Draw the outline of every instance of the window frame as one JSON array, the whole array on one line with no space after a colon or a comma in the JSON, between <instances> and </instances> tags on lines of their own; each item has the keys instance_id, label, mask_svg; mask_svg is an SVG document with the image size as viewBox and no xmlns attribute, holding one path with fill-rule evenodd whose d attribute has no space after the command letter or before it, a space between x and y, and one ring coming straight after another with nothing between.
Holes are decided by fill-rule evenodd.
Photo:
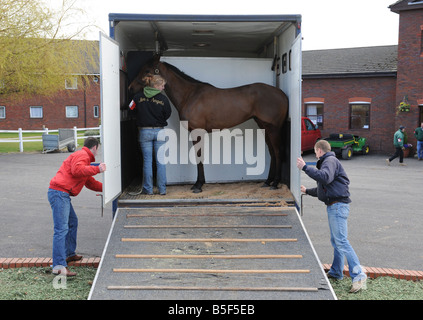
<instances>
[{"instance_id":1,"label":"window frame","mask_svg":"<svg viewBox=\"0 0 423 320\"><path fill-rule=\"evenodd\" d=\"M71 106L66 106L65 109L65 117L68 119L75 119L79 118L79 107L76 105L69 105ZM68 110L71 110L68 108L76 108L76 116L69 115Z\"/></svg>"},{"instance_id":2,"label":"window frame","mask_svg":"<svg viewBox=\"0 0 423 320\"><path fill-rule=\"evenodd\" d=\"M65 89L70 90L76 90L78 87L78 81L77 77L70 77L65 79ZM67 82L71 81L72 83L70 84Z\"/></svg>"},{"instance_id":3,"label":"window frame","mask_svg":"<svg viewBox=\"0 0 423 320\"><path fill-rule=\"evenodd\" d=\"M99 118L100 110L99 106L98 105L94 105L93 108L93 114L94 118Z\"/></svg>"},{"instance_id":4,"label":"window frame","mask_svg":"<svg viewBox=\"0 0 423 320\"><path fill-rule=\"evenodd\" d=\"M0 119L6 119L6 106L0 106Z\"/></svg>"},{"instance_id":5,"label":"window frame","mask_svg":"<svg viewBox=\"0 0 423 320\"><path fill-rule=\"evenodd\" d=\"M41 106L32 106L28 107L30 108L30 119L43 119L43 107ZM33 114L33 110L41 110L41 116L36 116Z\"/></svg>"},{"instance_id":6,"label":"window frame","mask_svg":"<svg viewBox=\"0 0 423 320\"><path fill-rule=\"evenodd\" d=\"M324 102L316 101L309 101L311 102L306 102L305 105L306 117L310 119L315 126L320 129L324 129ZM314 115L309 113L309 107L313 106L317 107L316 108L316 114ZM320 114L318 113L319 109L322 110ZM321 121L319 121L319 117L321 117Z\"/></svg>"},{"instance_id":7,"label":"window frame","mask_svg":"<svg viewBox=\"0 0 423 320\"><path fill-rule=\"evenodd\" d=\"M371 103L366 101L350 101L349 104L349 128L352 130L369 130L371 129L370 125L371 121L370 122L371 107ZM362 120L361 123L364 124L360 127L356 127L353 123L353 107L356 107L354 106L367 107L366 116L367 123L363 123ZM361 116L362 115L359 115L361 120Z\"/></svg>"}]
</instances>

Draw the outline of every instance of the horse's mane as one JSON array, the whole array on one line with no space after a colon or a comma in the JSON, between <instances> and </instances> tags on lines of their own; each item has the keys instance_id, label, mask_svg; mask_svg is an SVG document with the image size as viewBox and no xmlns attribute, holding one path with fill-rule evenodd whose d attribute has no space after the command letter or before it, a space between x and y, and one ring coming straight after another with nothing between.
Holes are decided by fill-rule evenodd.
<instances>
[{"instance_id":1,"label":"horse's mane","mask_svg":"<svg viewBox=\"0 0 423 320\"><path fill-rule=\"evenodd\" d=\"M184 79L190 82L202 84L209 84L204 82L203 82L191 77L180 70L176 67L168 63L164 62L162 62L166 67L170 69L174 72L180 76Z\"/></svg>"}]
</instances>

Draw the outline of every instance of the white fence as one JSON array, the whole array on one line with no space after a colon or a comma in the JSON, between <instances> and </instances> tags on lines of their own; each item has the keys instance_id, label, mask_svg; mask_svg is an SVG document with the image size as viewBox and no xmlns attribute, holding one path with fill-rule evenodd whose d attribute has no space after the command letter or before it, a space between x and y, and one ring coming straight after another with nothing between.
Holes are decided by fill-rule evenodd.
<instances>
[{"instance_id":1,"label":"white fence","mask_svg":"<svg viewBox=\"0 0 423 320\"><path fill-rule=\"evenodd\" d=\"M58 132L58 130L49 130L47 127L43 130L22 130L22 127L17 130L0 130L0 133L18 133L18 138L8 138L0 139L0 143L19 143L20 152L24 152L24 142L43 142L42 137L34 139L34 137L23 137L23 133L40 133L44 134L44 133L48 134L53 132L54 133ZM78 136L78 131L97 130L101 133L101 126L98 127L82 128L73 127L74 133L75 146L78 147L77 140L79 138L87 138L83 135ZM100 135L95 135L91 137L100 137Z\"/></svg>"}]
</instances>

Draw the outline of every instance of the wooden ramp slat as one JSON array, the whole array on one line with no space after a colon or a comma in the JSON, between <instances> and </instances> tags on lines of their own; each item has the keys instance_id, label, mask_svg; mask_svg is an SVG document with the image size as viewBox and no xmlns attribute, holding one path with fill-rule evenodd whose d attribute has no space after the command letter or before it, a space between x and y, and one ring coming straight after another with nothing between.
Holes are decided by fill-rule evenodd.
<instances>
[{"instance_id":1,"label":"wooden ramp slat","mask_svg":"<svg viewBox=\"0 0 423 320\"><path fill-rule=\"evenodd\" d=\"M188 228L192 229L199 228L231 228L235 229L240 228L272 228L279 229L288 228L292 228L292 226L290 225L125 225L124 228L129 229L139 229L172 228Z\"/></svg>"},{"instance_id":2,"label":"wooden ramp slat","mask_svg":"<svg viewBox=\"0 0 423 320\"><path fill-rule=\"evenodd\" d=\"M245 213L173 213L175 214L169 213L147 213L127 214L126 217L131 218L154 217L240 217L250 216L265 217L275 217L288 216L288 214L280 213L267 213L263 214L259 213L250 213Z\"/></svg>"},{"instance_id":3,"label":"wooden ramp slat","mask_svg":"<svg viewBox=\"0 0 423 320\"><path fill-rule=\"evenodd\" d=\"M228 238L173 238L169 239L161 238L122 238L121 241L124 242L296 242L298 239L281 238L283 239L267 238L254 239Z\"/></svg>"},{"instance_id":4,"label":"wooden ramp slat","mask_svg":"<svg viewBox=\"0 0 423 320\"><path fill-rule=\"evenodd\" d=\"M160 273L236 273L259 274L270 273L272 274L277 273L275 274L284 273L309 273L310 270L291 269L291 270L286 269L274 270L235 270L213 269L144 269L130 268L132 269L124 268L114 268L112 272L122 272L147 273L151 272L151 273L155 272Z\"/></svg>"},{"instance_id":5,"label":"wooden ramp slat","mask_svg":"<svg viewBox=\"0 0 423 320\"><path fill-rule=\"evenodd\" d=\"M214 254L206 255L175 255L177 254L169 255L165 255L143 254L116 254L115 257L118 258L127 258L150 259L298 259L302 258L302 255L212 255Z\"/></svg>"},{"instance_id":6,"label":"wooden ramp slat","mask_svg":"<svg viewBox=\"0 0 423 320\"><path fill-rule=\"evenodd\" d=\"M288 292L292 291L305 292L317 292L319 288L309 287L204 287L200 287L186 286L188 287L180 286L135 286L108 286L107 289L110 290L185 290L208 291L281 291Z\"/></svg>"}]
</instances>

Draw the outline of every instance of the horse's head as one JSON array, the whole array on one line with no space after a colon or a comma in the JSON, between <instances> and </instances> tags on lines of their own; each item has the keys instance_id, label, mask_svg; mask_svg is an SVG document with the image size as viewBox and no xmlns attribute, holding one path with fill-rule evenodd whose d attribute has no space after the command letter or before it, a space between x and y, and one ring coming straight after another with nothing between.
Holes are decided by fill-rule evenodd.
<instances>
[{"instance_id":1,"label":"horse's head","mask_svg":"<svg viewBox=\"0 0 423 320\"><path fill-rule=\"evenodd\" d=\"M158 66L160 62L160 57L159 55L155 55L155 56L142 66L139 72L132 82L130 84L128 88L130 93L132 94L141 91L147 84L146 79L148 75L160 74L159 73L159 71Z\"/></svg>"}]
</instances>

